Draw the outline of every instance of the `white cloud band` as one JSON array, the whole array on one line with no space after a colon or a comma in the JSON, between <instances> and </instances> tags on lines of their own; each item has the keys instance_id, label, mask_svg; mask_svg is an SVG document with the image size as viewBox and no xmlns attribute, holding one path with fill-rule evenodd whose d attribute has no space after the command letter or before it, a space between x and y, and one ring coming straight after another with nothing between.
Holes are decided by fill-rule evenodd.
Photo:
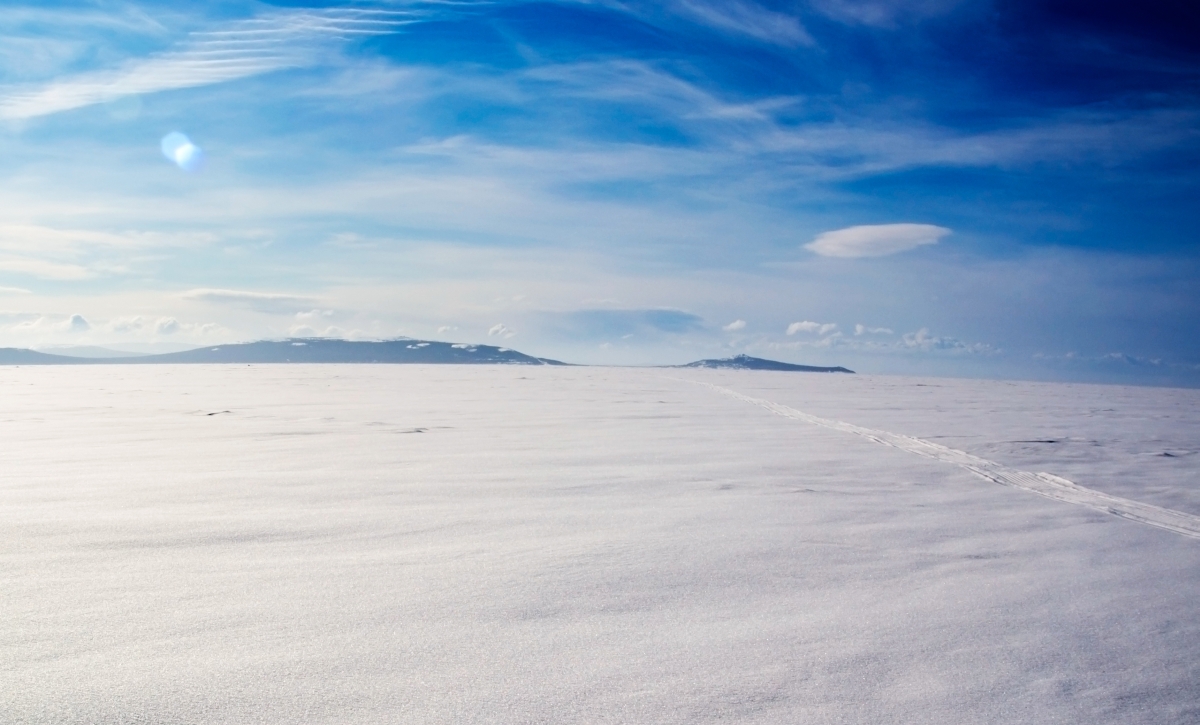
<instances>
[{"instance_id":1,"label":"white cloud band","mask_svg":"<svg viewBox=\"0 0 1200 725\"><path fill-rule=\"evenodd\" d=\"M951 233L950 229L929 224L898 223L878 225L861 225L822 233L804 247L821 256L848 258L875 257L894 254L925 245L935 244L943 237Z\"/></svg>"},{"instance_id":2,"label":"white cloud band","mask_svg":"<svg viewBox=\"0 0 1200 725\"><path fill-rule=\"evenodd\" d=\"M343 9L335 10L277 13L234 23L219 30L195 33L175 50L129 62L123 68L81 74L55 81L41 87L0 96L0 119L21 119L41 116L106 102L126 96L214 84L287 68L311 65L315 60L320 42L357 36L393 33L400 25L414 22L413 13L381 10Z\"/></svg>"}]
</instances>

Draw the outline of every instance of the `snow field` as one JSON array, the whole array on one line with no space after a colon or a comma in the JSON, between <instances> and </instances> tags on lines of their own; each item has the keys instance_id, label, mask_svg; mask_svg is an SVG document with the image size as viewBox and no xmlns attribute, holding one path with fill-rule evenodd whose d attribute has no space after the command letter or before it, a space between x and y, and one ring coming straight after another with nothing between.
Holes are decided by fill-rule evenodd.
<instances>
[{"instance_id":1,"label":"snow field","mask_svg":"<svg viewBox=\"0 0 1200 725\"><path fill-rule=\"evenodd\" d=\"M1200 540L1200 517L1087 488L1051 473L1023 471L958 450L915 437L866 428L841 421L825 419L765 400L743 395L732 390L708 383L700 383L721 394L763 407L780 416L860 436L877 443L935 460L959 466L990 482L1022 489L1059 501L1083 506ZM1061 442L1054 440L1035 441L1045 444Z\"/></svg>"},{"instance_id":2,"label":"snow field","mask_svg":"<svg viewBox=\"0 0 1200 725\"><path fill-rule=\"evenodd\" d=\"M1063 475L1086 487L1186 511L1198 457L1187 454L1200 407L1168 402L1162 391L773 373L510 367L298 365L8 368L0 384L0 714L13 723L136 723L719 722L782 723L1197 722L1200 632L1194 613L1200 575L1200 541L986 481L961 468L771 412L687 381L704 382L821 417L933 440L1008 466ZM1104 450L1091 462L1073 449L1058 468L1049 444L1007 444L1044 435L1051 424ZM1177 456L1142 455L1167 445Z\"/></svg>"}]
</instances>

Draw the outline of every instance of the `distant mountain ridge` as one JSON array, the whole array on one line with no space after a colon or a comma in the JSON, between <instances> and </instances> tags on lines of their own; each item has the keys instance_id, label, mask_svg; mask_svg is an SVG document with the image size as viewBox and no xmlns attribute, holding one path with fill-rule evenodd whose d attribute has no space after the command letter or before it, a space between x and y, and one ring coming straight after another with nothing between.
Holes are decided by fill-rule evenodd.
<instances>
[{"instance_id":1,"label":"distant mountain ridge","mask_svg":"<svg viewBox=\"0 0 1200 725\"><path fill-rule=\"evenodd\" d=\"M39 349L35 351L58 356L95 359L100 358L115 358L138 357L153 354L148 352L137 352L129 350L122 350L98 346L81 345L79 346L65 346Z\"/></svg>"},{"instance_id":2,"label":"distant mountain ridge","mask_svg":"<svg viewBox=\"0 0 1200 725\"><path fill-rule=\"evenodd\" d=\"M172 353L119 357L87 358L53 354L13 348L0 348L0 365L169 364L365 363L418 364L483 364L566 365L560 361L530 356L511 349L485 345L404 339L380 341L354 341L320 338L291 338L282 340L219 345Z\"/></svg>"},{"instance_id":3,"label":"distant mountain ridge","mask_svg":"<svg viewBox=\"0 0 1200 725\"><path fill-rule=\"evenodd\" d=\"M405 338L381 341L356 341L322 338L290 338L211 346L171 353L149 354L130 353L127 357L83 357L16 348L0 348L0 365L207 364L276 364L299 363L460 364L569 365L561 361L531 356L508 348L486 345L432 341ZM667 367L781 371L854 373L847 368L798 365L741 355L730 358L701 360L684 365Z\"/></svg>"},{"instance_id":4,"label":"distant mountain ridge","mask_svg":"<svg viewBox=\"0 0 1200 725\"><path fill-rule=\"evenodd\" d=\"M39 352L30 349L16 348L0 348L0 365L72 365L108 362L116 358L85 358Z\"/></svg>"},{"instance_id":5,"label":"distant mountain ridge","mask_svg":"<svg viewBox=\"0 0 1200 725\"><path fill-rule=\"evenodd\" d=\"M741 354L730 358L701 360L676 367L722 369L785 371L831 373L855 373L844 367L826 367L798 365L748 356Z\"/></svg>"}]
</instances>

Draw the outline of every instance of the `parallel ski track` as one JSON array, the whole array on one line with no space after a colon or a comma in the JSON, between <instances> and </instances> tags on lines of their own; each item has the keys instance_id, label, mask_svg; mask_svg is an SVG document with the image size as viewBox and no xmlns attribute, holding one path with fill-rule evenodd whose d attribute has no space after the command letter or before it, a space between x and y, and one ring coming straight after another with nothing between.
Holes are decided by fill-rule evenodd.
<instances>
[{"instance_id":1,"label":"parallel ski track","mask_svg":"<svg viewBox=\"0 0 1200 725\"><path fill-rule=\"evenodd\" d=\"M704 386L729 397L760 406L780 416L863 437L874 442L928 458L957 465L989 481L1029 491L1055 500L1082 506L1200 540L1200 517L1112 495L1082 486L1064 478L1048 473L1023 471L958 450L910 436L866 428L842 421L822 418L766 400L745 395L730 389L704 382L678 379L682 381Z\"/></svg>"}]
</instances>

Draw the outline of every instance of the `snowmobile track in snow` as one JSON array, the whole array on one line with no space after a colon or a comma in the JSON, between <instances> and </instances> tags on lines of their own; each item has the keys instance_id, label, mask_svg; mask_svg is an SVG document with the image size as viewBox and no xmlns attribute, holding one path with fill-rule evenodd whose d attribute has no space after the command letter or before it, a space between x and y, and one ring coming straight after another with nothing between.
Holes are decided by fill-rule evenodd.
<instances>
[{"instance_id":1,"label":"snowmobile track in snow","mask_svg":"<svg viewBox=\"0 0 1200 725\"><path fill-rule=\"evenodd\" d=\"M789 407L739 393L733 390L708 383L675 379L704 386L729 397L763 407L778 415L831 429L854 434L875 442L939 461L955 464L985 479L999 484L1022 489L1059 501L1075 504L1177 533L1188 537L1200 539L1200 517L1116 496L1082 486L1064 478L1043 472L1027 472L915 437L867 428L841 421L817 417Z\"/></svg>"}]
</instances>

